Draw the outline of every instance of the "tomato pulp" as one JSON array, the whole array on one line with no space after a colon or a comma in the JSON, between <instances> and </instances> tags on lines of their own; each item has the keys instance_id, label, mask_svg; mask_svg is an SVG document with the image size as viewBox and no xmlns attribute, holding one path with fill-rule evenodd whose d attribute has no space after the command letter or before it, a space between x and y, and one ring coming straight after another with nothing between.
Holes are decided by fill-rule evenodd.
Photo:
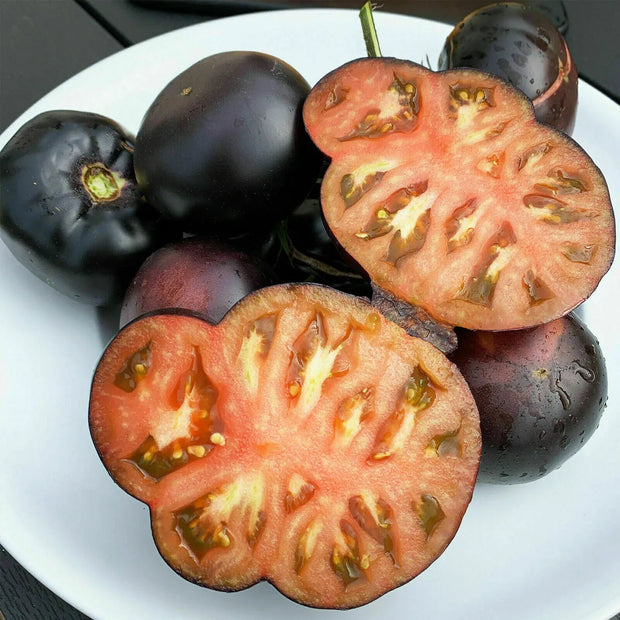
<instances>
[{"instance_id":1,"label":"tomato pulp","mask_svg":"<svg viewBox=\"0 0 620 620\"><path fill-rule=\"evenodd\" d=\"M466 68L436 73L409 61L386 58L365 58L346 64L327 75L313 88L304 105L305 124L316 145L332 160L322 182L321 199L325 220L339 243L365 270L373 282L409 304L420 307L440 323L472 329L508 330L544 323L566 314L589 296L612 263L615 243L615 223L605 179L587 154L569 137L535 120L532 104L520 91L493 76Z\"/></svg>"},{"instance_id":2,"label":"tomato pulp","mask_svg":"<svg viewBox=\"0 0 620 620\"><path fill-rule=\"evenodd\" d=\"M92 438L106 468L121 487L150 506L154 539L164 559L185 578L213 589L233 591L265 579L298 603L321 608L348 608L362 605L413 578L440 555L455 534L471 498L479 463L481 445L478 413L469 389L456 367L431 344L410 336L363 300L317 284L269 286L242 299L216 327L195 316L176 313L148 315L126 326L106 349L94 377L89 408Z\"/></svg>"}]
</instances>

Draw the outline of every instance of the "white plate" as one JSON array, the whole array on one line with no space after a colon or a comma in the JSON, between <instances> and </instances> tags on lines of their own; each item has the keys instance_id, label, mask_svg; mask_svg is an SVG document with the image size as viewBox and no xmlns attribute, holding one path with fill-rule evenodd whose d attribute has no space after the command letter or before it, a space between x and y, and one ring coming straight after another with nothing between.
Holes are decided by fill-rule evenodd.
<instances>
[{"instance_id":1,"label":"white plate","mask_svg":"<svg viewBox=\"0 0 620 620\"><path fill-rule=\"evenodd\" d=\"M86 423L90 378L108 335L97 312L62 297L30 275L0 243L0 540L11 554L58 595L97 619L280 618L332 617L336 612L314 610L294 604L265 583L236 594L215 593L186 582L165 565L151 539L147 507L122 492L106 473L92 445ZM483 618L607 620L620 610L620 452L617 441L620 436L620 331L616 322L620 298L620 274L617 261L581 313L602 344L610 374L609 405L598 430L582 450L558 470L533 483L509 487L478 485L459 532L445 553L418 578L369 605L346 614L348 618ZM44 110L58 108L83 109L108 115L135 132L150 101L172 77L200 58L223 50L250 49L271 53L290 62L313 84L329 70L366 52L356 11L314 9L252 14L209 22L158 37L111 56L67 81L34 105L0 136L2 146L25 120ZM582 81L575 137L603 170L616 201L620 198L620 107ZM378 12L375 16L383 53L422 62L436 59L450 27L439 23Z\"/></svg>"}]
</instances>

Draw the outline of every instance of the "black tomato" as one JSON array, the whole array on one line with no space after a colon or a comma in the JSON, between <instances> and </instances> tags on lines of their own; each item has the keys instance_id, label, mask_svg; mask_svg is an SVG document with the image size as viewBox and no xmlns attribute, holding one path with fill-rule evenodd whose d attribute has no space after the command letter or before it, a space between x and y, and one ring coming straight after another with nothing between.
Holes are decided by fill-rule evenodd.
<instances>
[{"instance_id":1,"label":"black tomato","mask_svg":"<svg viewBox=\"0 0 620 620\"><path fill-rule=\"evenodd\" d=\"M163 225L161 215L147 204L139 190L133 171L133 137L111 119L93 113L65 110L43 112L23 125L0 152L0 236L17 259L36 276L62 293L82 302L98 306L110 305L121 299L125 288L144 259L158 247L176 236L169 224Z\"/></svg>"},{"instance_id":2,"label":"black tomato","mask_svg":"<svg viewBox=\"0 0 620 620\"><path fill-rule=\"evenodd\" d=\"M372 293L368 277L345 253L330 233L323 220L319 197L310 195L282 224L280 231L281 252L276 263L276 271L282 281L313 282L328 285L344 292L359 296L370 297Z\"/></svg>"},{"instance_id":3,"label":"black tomato","mask_svg":"<svg viewBox=\"0 0 620 620\"><path fill-rule=\"evenodd\" d=\"M578 78L577 70L564 39L551 21L539 11L529 6L513 2L501 2L484 7L470 13L457 25L447 38L439 58L438 69L469 67L483 70L503 78L524 92L533 102L537 119L567 133L571 133L574 125L577 104Z\"/></svg>"},{"instance_id":4,"label":"black tomato","mask_svg":"<svg viewBox=\"0 0 620 620\"><path fill-rule=\"evenodd\" d=\"M201 60L174 78L158 95L146 113L137 135L135 157L136 176L149 201L164 214L178 221L186 232L229 236L269 226L288 215L303 200L315 182L323 158L305 132L301 110L310 87L305 79L288 64L277 58L262 53L237 51L220 53Z\"/></svg>"},{"instance_id":5,"label":"black tomato","mask_svg":"<svg viewBox=\"0 0 620 620\"><path fill-rule=\"evenodd\" d=\"M275 283L275 278L270 267L262 260L221 241L209 238L191 237L167 245L155 251L142 265L127 290L121 309L120 321L121 327L139 316L148 312L171 308L179 308L193 311L212 323L217 323L234 304L254 290Z\"/></svg>"},{"instance_id":6,"label":"black tomato","mask_svg":"<svg viewBox=\"0 0 620 620\"><path fill-rule=\"evenodd\" d=\"M479 481L509 484L535 480L556 469L581 448L597 428L607 400L608 383L605 362L599 343L590 330L572 313L552 322L526 330L495 332L458 331L459 346L452 358L469 384L479 409L483 442Z\"/></svg>"}]
</instances>

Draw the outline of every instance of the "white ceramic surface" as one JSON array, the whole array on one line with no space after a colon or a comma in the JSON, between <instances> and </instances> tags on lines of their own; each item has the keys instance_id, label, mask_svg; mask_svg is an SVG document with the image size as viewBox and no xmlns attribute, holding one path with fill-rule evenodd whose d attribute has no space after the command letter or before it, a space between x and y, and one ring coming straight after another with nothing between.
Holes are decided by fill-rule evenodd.
<instances>
[{"instance_id":1,"label":"white ceramic surface","mask_svg":"<svg viewBox=\"0 0 620 620\"><path fill-rule=\"evenodd\" d=\"M101 314L62 297L29 274L0 243L0 542L32 573L62 597L91 616L101 620L192 618L324 618L338 614L296 606L266 583L237 594L216 593L185 582L163 563L151 539L147 507L122 492L107 475L90 441L86 418L91 375L111 329ZM558 470L537 482L515 486L479 485L458 534L445 553L418 578L369 605L346 614L349 619L396 618L539 620L606 620L620 610L620 386L620 330L616 322L620 297L620 268L617 261L580 313L602 344L609 371L609 405L598 430L582 450ZM331 69L366 52L355 11L310 9L251 14L213 21L163 35L107 58L56 88L16 120L0 137L1 147L24 121L41 111L57 108L81 109L106 114L134 132L151 100L170 79L198 59L223 50L242 49L269 52L290 62L312 83ZM616 203L620 202L620 107L582 81L575 137L603 170ZM376 11L375 19L384 55L434 63L450 27L438 23Z\"/></svg>"}]
</instances>

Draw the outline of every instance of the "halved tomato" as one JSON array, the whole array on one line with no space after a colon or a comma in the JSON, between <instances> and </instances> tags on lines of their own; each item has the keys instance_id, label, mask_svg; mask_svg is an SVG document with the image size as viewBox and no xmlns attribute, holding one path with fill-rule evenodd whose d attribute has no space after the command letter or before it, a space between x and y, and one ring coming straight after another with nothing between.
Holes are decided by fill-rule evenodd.
<instances>
[{"instance_id":1,"label":"halved tomato","mask_svg":"<svg viewBox=\"0 0 620 620\"><path fill-rule=\"evenodd\" d=\"M340 244L364 268L375 284L413 305L421 307L438 322L473 329L507 330L543 323L563 315L588 298L612 263L615 243L615 223L605 179L588 155L567 136L535 121L532 104L521 92L495 77L468 68L436 73L409 61L385 58L365 58L348 63L325 76L312 90L305 103L304 118L312 139L332 160L322 183L321 201L326 221Z\"/></svg>"},{"instance_id":2,"label":"halved tomato","mask_svg":"<svg viewBox=\"0 0 620 620\"><path fill-rule=\"evenodd\" d=\"M216 327L188 314L149 315L130 324L110 343L96 370L91 392L90 423L93 440L106 468L121 487L150 506L155 541L164 559L185 578L213 589L233 591L266 579L295 602L322 608L347 608L362 605L413 578L441 554L455 534L471 498L478 468L481 444L478 413L470 391L456 367L430 343L411 337L363 300L320 285L280 285L256 291L237 304Z\"/></svg>"}]
</instances>

